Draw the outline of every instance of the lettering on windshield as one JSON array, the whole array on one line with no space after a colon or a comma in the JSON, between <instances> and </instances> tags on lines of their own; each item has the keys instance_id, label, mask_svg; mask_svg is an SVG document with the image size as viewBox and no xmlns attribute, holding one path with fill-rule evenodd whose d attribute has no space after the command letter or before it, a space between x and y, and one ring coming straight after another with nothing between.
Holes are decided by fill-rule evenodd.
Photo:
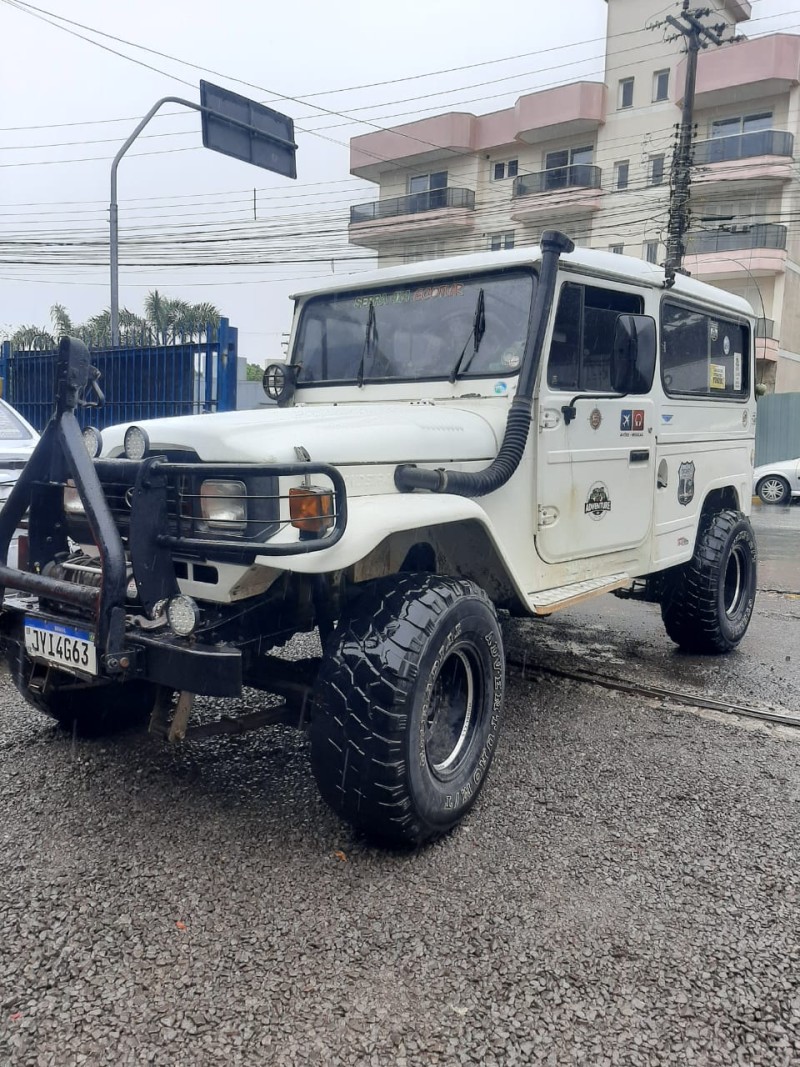
<instances>
[{"instance_id":1,"label":"lettering on windshield","mask_svg":"<svg viewBox=\"0 0 800 1067\"><path fill-rule=\"evenodd\" d=\"M386 293L377 293L370 295L362 295L354 298L353 304L354 308L368 308L370 303L375 307L392 304L397 304L442 298L458 297L462 295L465 287L463 283L450 283L439 285L425 286L414 290L408 289L394 291Z\"/></svg>"}]
</instances>

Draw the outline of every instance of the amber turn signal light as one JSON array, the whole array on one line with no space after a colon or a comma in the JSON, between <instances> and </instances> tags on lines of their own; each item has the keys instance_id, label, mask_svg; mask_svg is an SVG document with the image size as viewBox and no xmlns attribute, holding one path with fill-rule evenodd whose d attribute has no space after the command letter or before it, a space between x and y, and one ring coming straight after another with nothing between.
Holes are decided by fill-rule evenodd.
<instances>
[{"instance_id":1,"label":"amber turn signal light","mask_svg":"<svg viewBox=\"0 0 800 1067\"><path fill-rule=\"evenodd\" d=\"M316 487L301 487L289 489L289 500L291 525L304 533L322 535L334 526L333 496L330 490Z\"/></svg>"}]
</instances>

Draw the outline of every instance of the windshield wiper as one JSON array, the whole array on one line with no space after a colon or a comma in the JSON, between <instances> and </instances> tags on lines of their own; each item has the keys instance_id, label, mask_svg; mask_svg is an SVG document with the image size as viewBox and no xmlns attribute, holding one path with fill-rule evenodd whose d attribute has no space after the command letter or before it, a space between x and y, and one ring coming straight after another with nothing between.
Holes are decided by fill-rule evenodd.
<instances>
[{"instance_id":1,"label":"windshield wiper","mask_svg":"<svg viewBox=\"0 0 800 1067\"><path fill-rule=\"evenodd\" d=\"M378 339L375 311L373 301L370 299L364 344L359 365L357 377L357 382L359 387L363 387L365 359L367 355Z\"/></svg>"},{"instance_id":2,"label":"windshield wiper","mask_svg":"<svg viewBox=\"0 0 800 1067\"><path fill-rule=\"evenodd\" d=\"M461 371L466 371L477 353L486 328L485 313L484 289L480 287L474 315L472 330L467 340L449 377L449 381L452 385ZM462 367L463 360L471 339L473 343L473 348L471 354Z\"/></svg>"}]
</instances>

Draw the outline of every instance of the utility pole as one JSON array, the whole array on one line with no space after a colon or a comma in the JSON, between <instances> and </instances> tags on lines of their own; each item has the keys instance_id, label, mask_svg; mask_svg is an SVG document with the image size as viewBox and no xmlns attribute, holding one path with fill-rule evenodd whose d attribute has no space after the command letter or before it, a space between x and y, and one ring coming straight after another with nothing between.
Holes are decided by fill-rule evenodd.
<instances>
[{"instance_id":1,"label":"utility pole","mask_svg":"<svg viewBox=\"0 0 800 1067\"><path fill-rule=\"evenodd\" d=\"M677 31L677 35L668 40L686 39L687 61L682 114L670 174L670 201L666 260L665 267L668 288L673 286L676 272L687 273L682 264L686 250L685 237L689 227L690 213L690 188L693 159L693 120L697 64L699 49L708 47L709 42L717 46L724 44L721 35L726 27L724 23L709 27L699 21L712 13L709 8L689 10L689 0L683 0L682 11L678 17L667 15L665 21Z\"/></svg>"}]
</instances>

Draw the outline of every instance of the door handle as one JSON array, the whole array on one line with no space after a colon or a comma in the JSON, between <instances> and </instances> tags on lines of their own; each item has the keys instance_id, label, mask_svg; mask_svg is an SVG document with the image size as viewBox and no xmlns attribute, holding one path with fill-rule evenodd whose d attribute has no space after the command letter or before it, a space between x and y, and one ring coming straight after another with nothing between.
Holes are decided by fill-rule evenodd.
<instances>
[{"instance_id":1,"label":"door handle","mask_svg":"<svg viewBox=\"0 0 800 1067\"><path fill-rule=\"evenodd\" d=\"M629 460L630 458L630 463L646 463L649 461L650 451L649 449L635 449L630 451Z\"/></svg>"}]
</instances>

